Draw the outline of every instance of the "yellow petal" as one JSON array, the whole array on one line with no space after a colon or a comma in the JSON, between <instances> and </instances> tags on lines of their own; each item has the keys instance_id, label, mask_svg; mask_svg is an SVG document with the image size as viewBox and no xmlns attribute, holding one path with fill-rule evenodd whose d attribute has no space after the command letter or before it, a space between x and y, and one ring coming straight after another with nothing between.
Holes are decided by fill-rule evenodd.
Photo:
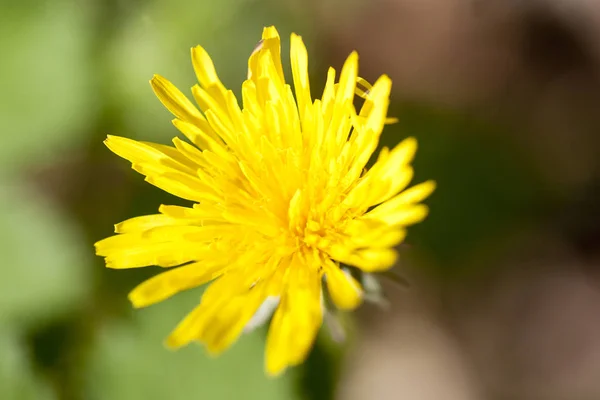
<instances>
[{"instance_id":1,"label":"yellow petal","mask_svg":"<svg viewBox=\"0 0 600 400\"><path fill-rule=\"evenodd\" d=\"M436 188L436 182L431 180L430 180L414 186L401 193L386 203L387 204L386 208L395 208L402 204L414 204L420 202L424 200L431 195Z\"/></svg>"},{"instance_id":2,"label":"yellow petal","mask_svg":"<svg viewBox=\"0 0 600 400\"><path fill-rule=\"evenodd\" d=\"M215 70L214 64L211 58L204 48L200 46L197 46L191 49L191 52L193 67L199 82L205 87L217 84L222 84Z\"/></svg>"},{"instance_id":3,"label":"yellow petal","mask_svg":"<svg viewBox=\"0 0 600 400\"><path fill-rule=\"evenodd\" d=\"M198 305L189 313L186 316L176 327L171 333L165 341L165 345L171 349L175 349L186 345L193 340L194 340L198 332L200 324L202 323L205 313L202 305Z\"/></svg>"},{"instance_id":4,"label":"yellow petal","mask_svg":"<svg viewBox=\"0 0 600 400\"><path fill-rule=\"evenodd\" d=\"M366 249L358 250L346 255L342 252L331 251L331 257L342 263L356 267L366 272L376 272L386 270L393 266L397 259L397 254L395 250L388 248L368 248Z\"/></svg>"},{"instance_id":5,"label":"yellow petal","mask_svg":"<svg viewBox=\"0 0 600 400\"><path fill-rule=\"evenodd\" d=\"M290 51L292 71L297 103L301 119L304 120L306 112L310 112L309 106L312 102L311 98L308 73L308 56L306 48L301 37L295 34L291 34L291 46Z\"/></svg>"},{"instance_id":6,"label":"yellow petal","mask_svg":"<svg viewBox=\"0 0 600 400\"><path fill-rule=\"evenodd\" d=\"M271 375L278 375L288 366L295 365L303 361L307 355L315 339L322 322L321 285L321 279L317 272L296 262L290 266L290 270L280 304L273 317L268 334L266 348L266 371Z\"/></svg>"},{"instance_id":7,"label":"yellow petal","mask_svg":"<svg viewBox=\"0 0 600 400\"><path fill-rule=\"evenodd\" d=\"M356 85L358 70L358 54L354 51L349 55L344 64L341 71L339 85L336 94L336 103L342 104L346 100L353 100Z\"/></svg>"},{"instance_id":8,"label":"yellow petal","mask_svg":"<svg viewBox=\"0 0 600 400\"><path fill-rule=\"evenodd\" d=\"M372 168L376 170L379 174L379 178L382 179L390 178L395 176L398 170L412 161L417 149L417 142L415 138L409 137L398 144L394 149L389 152L389 155L382 165L374 165Z\"/></svg>"},{"instance_id":9,"label":"yellow petal","mask_svg":"<svg viewBox=\"0 0 600 400\"><path fill-rule=\"evenodd\" d=\"M391 90L392 83L390 78L385 75L381 75L374 84L369 97L369 101L372 102L373 106L371 111L366 118L365 128L374 132L378 137L381 132L385 124L386 117L389 104L389 97Z\"/></svg>"},{"instance_id":10,"label":"yellow petal","mask_svg":"<svg viewBox=\"0 0 600 400\"><path fill-rule=\"evenodd\" d=\"M128 296L134 307L139 308L148 306L164 300L182 291L199 286L215 278L224 271L224 267L218 264L202 261L182 266L157 275L145 281L132 290Z\"/></svg>"},{"instance_id":11,"label":"yellow petal","mask_svg":"<svg viewBox=\"0 0 600 400\"><path fill-rule=\"evenodd\" d=\"M188 222L185 220L179 220L163 214L156 214L154 215L149 215L131 218L127 220L115 225L115 233L128 233L144 231L158 226L175 225L184 224Z\"/></svg>"},{"instance_id":12,"label":"yellow petal","mask_svg":"<svg viewBox=\"0 0 600 400\"><path fill-rule=\"evenodd\" d=\"M229 117L226 112L227 110L222 108L222 104L219 104L218 100L214 98L211 94L202 88L198 85L194 85L192 88L192 94L202 112L206 113L206 111L211 110L219 115L221 120L228 121Z\"/></svg>"},{"instance_id":13,"label":"yellow petal","mask_svg":"<svg viewBox=\"0 0 600 400\"><path fill-rule=\"evenodd\" d=\"M417 205L415 204L427 198L435 189L436 185L434 181L427 181L410 188L378 206L365 215L367 218L375 218L390 224L396 224L407 225L419 222L427 216L428 212L428 208L423 205Z\"/></svg>"},{"instance_id":14,"label":"yellow petal","mask_svg":"<svg viewBox=\"0 0 600 400\"><path fill-rule=\"evenodd\" d=\"M363 247L378 248L392 247L402 242L406 236L406 231L395 226L391 226L384 222L376 219L361 217L349 223L343 233L348 236L347 243L354 248L365 248Z\"/></svg>"},{"instance_id":15,"label":"yellow petal","mask_svg":"<svg viewBox=\"0 0 600 400\"><path fill-rule=\"evenodd\" d=\"M273 61L278 74L283 82L284 76L281 61L280 42L280 38L279 34L274 26L270 26L263 29L262 37L263 41L263 48L268 49L272 56Z\"/></svg>"},{"instance_id":16,"label":"yellow petal","mask_svg":"<svg viewBox=\"0 0 600 400\"><path fill-rule=\"evenodd\" d=\"M207 120L202 128L201 125L187 122L179 119L175 119L171 121L175 126L178 129L194 144L198 147L203 150L207 149L214 150L215 146L224 147L222 139L211 129Z\"/></svg>"},{"instance_id":17,"label":"yellow petal","mask_svg":"<svg viewBox=\"0 0 600 400\"><path fill-rule=\"evenodd\" d=\"M180 206L168 205L161 205L159 208L159 212L175 219L189 219L193 222L202 222L202 224L206 224L208 218L209 220L216 219L220 219L220 211L216 209L211 209L205 204L202 205L196 204L193 208Z\"/></svg>"},{"instance_id":18,"label":"yellow petal","mask_svg":"<svg viewBox=\"0 0 600 400\"><path fill-rule=\"evenodd\" d=\"M205 344L208 352L214 355L217 355L231 346L243 332L245 328L267 296L263 285L258 284L257 286L253 287L246 293L242 293L234 298L224 299L211 323L207 324L198 339Z\"/></svg>"},{"instance_id":19,"label":"yellow petal","mask_svg":"<svg viewBox=\"0 0 600 400\"><path fill-rule=\"evenodd\" d=\"M140 142L130 139L118 136L108 135L106 140L104 142L107 147L113 152L123 158L124 158L133 163L139 163L154 162L158 163L163 154L155 149Z\"/></svg>"},{"instance_id":20,"label":"yellow petal","mask_svg":"<svg viewBox=\"0 0 600 400\"><path fill-rule=\"evenodd\" d=\"M372 104L372 108L368 115L359 117L353 112L352 114L354 131L350 139L355 157L351 166L347 174L347 179L354 181L359 178L378 145L380 135L383 129L389 103L389 96L391 89L391 80L385 75L379 78L375 83L370 93L369 100Z\"/></svg>"},{"instance_id":21,"label":"yellow petal","mask_svg":"<svg viewBox=\"0 0 600 400\"><path fill-rule=\"evenodd\" d=\"M381 191L372 190L371 193L366 196L366 202L369 207L386 201L407 187L413 179L414 173L414 169L410 166L403 166L396 170L395 174L384 177L378 176L380 177L372 176L372 184L381 188Z\"/></svg>"},{"instance_id":22,"label":"yellow petal","mask_svg":"<svg viewBox=\"0 0 600 400\"><path fill-rule=\"evenodd\" d=\"M356 308L362 301L362 290L359 283L351 276L342 271L339 266L334 263L327 257L324 260L325 274L328 291L334 303L339 309L348 310Z\"/></svg>"},{"instance_id":23,"label":"yellow petal","mask_svg":"<svg viewBox=\"0 0 600 400\"><path fill-rule=\"evenodd\" d=\"M327 110L328 106L334 101L335 97L335 84L336 70L333 68L331 66L328 70L326 82L321 100L323 104L323 107Z\"/></svg>"},{"instance_id":24,"label":"yellow petal","mask_svg":"<svg viewBox=\"0 0 600 400\"><path fill-rule=\"evenodd\" d=\"M163 77L155 74L151 81L150 81L152 88L156 95L166 108L178 118L185 121L193 123L204 120L204 118L199 111L187 98L183 93L176 88L173 84Z\"/></svg>"},{"instance_id":25,"label":"yellow petal","mask_svg":"<svg viewBox=\"0 0 600 400\"><path fill-rule=\"evenodd\" d=\"M281 65L280 42L280 37L274 26L264 28L261 40L256 47L249 58L248 63L248 79L254 79L258 78L258 61L261 57L261 53L270 52L275 68L277 72L277 76L272 78L278 78L283 84L284 80L283 70Z\"/></svg>"},{"instance_id":26,"label":"yellow petal","mask_svg":"<svg viewBox=\"0 0 600 400\"><path fill-rule=\"evenodd\" d=\"M397 225L406 226L415 224L422 221L428 215L429 209L426 205L414 205L413 206L405 207L397 209L385 214L379 212L366 214L366 217L373 218L383 221L390 225Z\"/></svg>"},{"instance_id":27,"label":"yellow petal","mask_svg":"<svg viewBox=\"0 0 600 400\"><path fill-rule=\"evenodd\" d=\"M208 186L197 178L193 178L188 175L175 172L166 172L160 175L150 174L143 170L138 168L134 164L134 169L143 174L147 175L146 181L169 193L181 198L193 201L217 201L222 200L214 193L213 188Z\"/></svg>"},{"instance_id":28,"label":"yellow petal","mask_svg":"<svg viewBox=\"0 0 600 400\"><path fill-rule=\"evenodd\" d=\"M269 271L261 271L254 268L250 270L243 268L227 272L208 287L202 297L201 304L177 326L167 339L167 346L174 348L183 346L194 340L198 340L206 345L207 350L212 354L216 355L230 346L242 333L245 326L268 295L267 289L269 280ZM265 273L265 279L256 281L257 277ZM271 266L276 264L267 264Z\"/></svg>"},{"instance_id":29,"label":"yellow petal","mask_svg":"<svg viewBox=\"0 0 600 400\"><path fill-rule=\"evenodd\" d=\"M106 146L116 154L132 162L132 168L147 177L147 181L164 190L179 197L191 200L207 199L205 191L211 194L212 190L199 180L195 169L199 167L191 160L185 157L175 149L167 146L139 142L126 138L109 135L105 141Z\"/></svg>"},{"instance_id":30,"label":"yellow petal","mask_svg":"<svg viewBox=\"0 0 600 400\"><path fill-rule=\"evenodd\" d=\"M123 269L136 268L154 265L165 267L170 267L180 265L189 262L208 258L214 256L212 252L201 246L188 243L155 243L147 241L141 241L136 244L130 244L117 248L109 250L97 250L97 254L105 257L106 267L114 269Z\"/></svg>"}]
</instances>

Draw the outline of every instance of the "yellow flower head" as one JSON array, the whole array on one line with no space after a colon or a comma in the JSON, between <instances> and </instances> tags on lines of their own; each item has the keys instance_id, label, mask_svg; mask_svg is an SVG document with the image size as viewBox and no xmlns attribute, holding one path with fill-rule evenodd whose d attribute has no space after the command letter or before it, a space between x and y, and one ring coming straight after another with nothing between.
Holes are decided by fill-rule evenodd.
<instances>
[{"instance_id":1,"label":"yellow flower head","mask_svg":"<svg viewBox=\"0 0 600 400\"><path fill-rule=\"evenodd\" d=\"M165 107L175 115L174 124L192 144L175 137L174 147L111 136L105 142L111 151L131 162L134 169L145 176L148 182L172 194L195 203L190 207L162 205L158 214L132 218L115 226L116 235L96 243L97 254L105 257L107 267L119 269L156 265L170 269L140 284L128 296L136 308L157 303L181 291L214 281L203 294L200 304L173 330L166 343L175 348L197 340L212 354L228 349L257 315L264 320L265 308L274 309L266 346L266 371L273 375L304 360L322 323L324 310L322 281L327 286L327 296L338 309L353 309L361 303L362 291L360 284L340 264L368 273L389 269L397 259L394 248L406 235L405 227L423 220L429 209L420 203L435 189L431 180L404 190L414 176L410 163L416 151L416 141L410 137L391 150L384 148L370 170L364 169L376 148L387 117L391 80L383 75L372 86L357 75L359 57L353 52L344 63L337 84L335 69L329 69L322 98L312 101L307 70L307 51L300 37L292 33L290 51L294 90L285 82L280 55L280 39L275 27L268 27L248 61L248 78L242 85L242 108L235 95L222 84L206 51L200 46L191 49L192 62L199 82L191 90L199 109L165 78L156 75L151 81L152 88ZM353 106L355 95L365 98L359 113Z\"/></svg>"}]
</instances>

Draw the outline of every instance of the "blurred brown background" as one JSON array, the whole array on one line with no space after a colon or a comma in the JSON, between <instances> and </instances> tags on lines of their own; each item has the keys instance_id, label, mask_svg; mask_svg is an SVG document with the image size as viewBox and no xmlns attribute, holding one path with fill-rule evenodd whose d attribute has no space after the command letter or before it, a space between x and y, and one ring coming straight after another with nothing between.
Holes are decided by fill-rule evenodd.
<instances>
[{"instance_id":1,"label":"blurred brown background","mask_svg":"<svg viewBox=\"0 0 600 400\"><path fill-rule=\"evenodd\" d=\"M234 399L595 400L600 398L600 102L600 2L592 0L218 0L91 0L21 1L1 0L0 7L0 239L0 399ZM411 281L409 290L385 283L390 305L386 310L368 304L349 318L350 342L340 347L323 334L306 364L273 381L262 374L264 329L244 337L222 359L209 359L197 345L173 353L162 348L162 339L198 298L200 291L191 291L147 310L132 311L125 296L128 290L157 270L109 271L93 253L93 242L112 233L112 225L128 217L155 212L160 203L185 204L150 186L101 144L107 133L167 144L176 133L169 116L149 89L148 80L155 72L166 76L183 89L194 84L188 48L201 43L213 57L222 80L237 93L246 73L246 60L265 25L275 24L283 37L285 66L290 32L298 32L308 43L312 84L319 93L329 65L339 68L349 51L359 50L362 76L370 80L385 72L395 81L390 113L401 121L385 129L382 143L391 146L410 135L419 138L415 180L436 179L439 187L429 202L431 217L411 230L397 270Z\"/></svg>"}]
</instances>

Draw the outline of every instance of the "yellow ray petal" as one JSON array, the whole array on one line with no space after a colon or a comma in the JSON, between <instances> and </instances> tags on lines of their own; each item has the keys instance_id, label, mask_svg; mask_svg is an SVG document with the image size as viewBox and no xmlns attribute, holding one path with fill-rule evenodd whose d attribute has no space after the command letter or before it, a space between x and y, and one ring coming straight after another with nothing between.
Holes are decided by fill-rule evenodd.
<instances>
[{"instance_id":1,"label":"yellow ray petal","mask_svg":"<svg viewBox=\"0 0 600 400\"><path fill-rule=\"evenodd\" d=\"M98 250L97 255L105 255L106 268L119 269L137 268L154 265L165 267L171 267L183 264L189 262L214 257L214 252L198 246L194 246L187 243L144 243L143 245L129 246L119 249L108 251L103 254Z\"/></svg>"},{"instance_id":2,"label":"yellow ray petal","mask_svg":"<svg viewBox=\"0 0 600 400\"><path fill-rule=\"evenodd\" d=\"M240 293L237 297L225 299L220 305L217 312L211 323L206 324L204 329L197 338L206 345L207 351L211 354L216 355L227 349L234 342L235 342L261 305L267 297L264 283L261 282L249 289L247 293Z\"/></svg>"},{"instance_id":3,"label":"yellow ray petal","mask_svg":"<svg viewBox=\"0 0 600 400\"><path fill-rule=\"evenodd\" d=\"M242 332L244 327L268 295L267 288L269 273L264 271L258 271L255 267L249 275L247 268L230 270L209 286L203 295L201 304L177 326L167 339L167 346L174 348L183 346L194 340L198 340L206 345L208 351L212 354L217 354L231 345ZM261 273L265 274L264 280L257 280Z\"/></svg>"},{"instance_id":4,"label":"yellow ray petal","mask_svg":"<svg viewBox=\"0 0 600 400\"><path fill-rule=\"evenodd\" d=\"M142 174L147 176L147 181L151 182L157 182L157 186L176 195L193 200L199 198L192 188L197 188L201 184L195 171L200 167L190 159L185 157L177 149L162 145L145 143L121 137L109 135L104 142L109 149L118 155L130 161L133 169ZM169 175L181 176L181 182L194 182L187 186L183 186L177 182L166 182L165 186L159 183L164 180L164 177ZM175 191L170 191L169 187Z\"/></svg>"},{"instance_id":5,"label":"yellow ray petal","mask_svg":"<svg viewBox=\"0 0 600 400\"><path fill-rule=\"evenodd\" d=\"M428 215L429 209L426 205L414 205L413 206L405 207L397 209L386 214L383 214L379 212L368 213L364 216L368 218L374 218L390 225L394 225L407 226L415 224L422 221Z\"/></svg>"},{"instance_id":6,"label":"yellow ray petal","mask_svg":"<svg viewBox=\"0 0 600 400\"><path fill-rule=\"evenodd\" d=\"M406 231L395 226L391 226L384 222L376 219L359 217L348 224L344 232L347 237L346 246L353 248L380 248L393 247L402 242L406 236Z\"/></svg>"},{"instance_id":7,"label":"yellow ray petal","mask_svg":"<svg viewBox=\"0 0 600 400\"><path fill-rule=\"evenodd\" d=\"M291 265L280 304L273 317L268 334L266 348L266 370L271 375L279 375L286 367L300 363L305 358L315 339L322 322L321 285L321 280L315 269L298 264L298 259Z\"/></svg>"},{"instance_id":8,"label":"yellow ray petal","mask_svg":"<svg viewBox=\"0 0 600 400\"><path fill-rule=\"evenodd\" d=\"M364 216L368 218L375 218L390 224L400 224L404 225L413 224L419 222L426 217L428 210L426 206L415 204L425 199L435 190L436 184L434 181L427 181L410 188L389 200L372 209L372 210Z\"/></svg>"},{"instance_id":9,"label":"yellow ray petal","mask_svg":"<svg viewBox=\"0 0 600 400\"><path fill-rule=\"evenodd\" d=\"M226 103L224 103L226 89L220 80L217 74L212 60L206 50L200 46L195 46L191 51L192 64L198 80L204 89L214 98L216 102L222 106Z\"/></svg>"},{"instance_id":10,"label":"yellow ray petal","mask_svg":"<svg viewBox=\"0 0 600 400\"><path fill-rule=\"evenodd\" d=\"M178 118L187 122L196 123L200 121L204 121L204 118L200 112L181 91L165 78L159 75L154 75L150 82L153 90L156 95L166 108Z\"/></svg>"},{"instance_id":11,"label":"yellow ray petal","mask_svg":"<svg viewBox=\"0 0 600 400\"><path fill-rule=\"evenodd\" d=\"M187 224L190 221L183 219L184 220L174 218L163 214L156 214L154 215L148 215L131 218L115 225L115 233L130 233L144 231L158 226L175 225Z\"/></svg>"},{"instance_id":12,"label":"yellow ray petal","mask_svg":"<svg viewBox=\"0 0 600 400\"><path fill-rule=\"evenodd\" d=\"M146 307L166 299L182 291L196 287L216 278L225 271L225 267L210 261L202 261L182 266L159 274L145 281L132 290L128 296L134 307L139 308Z\"/></svg>"},{"instance_id":13,"label":"yellow ray petal","mask_svg":"<svg viewBox=\"0 0 600 400\"><path fill-rule=\"evenodd\" d=\"M415 204L424 200L432 194L436 188L436 182L431 180L430 180L414 186L404 191L385 203L385 207L380 208L380 212L387 212L391 209L394 209L402 205Z\"/></svg>"},{"instance_id":14,"label":"yellow ray petal","mask_svg":"<svg viewBox=\"0 0 600 400\"><path fill-rule=\"evenodd\" d=\"M258 60L260 59L261 53L270 52L278 75L277 78L284 82L283 70L281 65L280 42L280 37L274 26L264 28L261 40L255 48L248 61L248 79L256 79L258 76Z\"/></svg>"},{"instance_id":15,"label":"yellow ray petal","mask_svg":"<svg viewBox=\"0 0 600 400\"><path fill-rule=\"evenodd\" d=\"M367 248L354 251L350 253L346 253L337 249L331 249L329 254L337 261L348 265L356 267L366 272L376 272L386 270L393 266L397 260L398 255L395 250L388 248Z\"/></svg>"},{"instance_id":16,"label":"yellow ray petal","mask_svg":"<svg viewBox=\"0 0 600 400\"><path fill-rule=\"evenodd\" d=\"M362 301L362 290L359 283L351 276L343 272L340 267L331 261L328 257L324 257L323 265L325 269L325 273L327 288L332 300L337 307L344 310L350 310L356 308Z\"/></svg>"},{"instance_id":17,"label":"yellow ray petal","mask_svg":"<svg viewBox=\"0 0 600 400\"><path fill-rule=\"evenodd\" d=\"M300 36L293 34L291 36L291 46L290 51L292 71L297 104L301 120L304 120L306 112L310 112L311 97L308 70L308 56L306 48Z\"/></svg>"},{"instance_id":18,"label":"yellow ray petal","mask_svg":"<svg viewBox=\"0 0 600 400\"><path fill-rule=\"evenodd\" d=\"M346 101L353 100L358 75L358 54L354 51L349 55L344 64L341 71L339 85L336 94L336 103L342 104Z\"/></svg>"}]
</instances>

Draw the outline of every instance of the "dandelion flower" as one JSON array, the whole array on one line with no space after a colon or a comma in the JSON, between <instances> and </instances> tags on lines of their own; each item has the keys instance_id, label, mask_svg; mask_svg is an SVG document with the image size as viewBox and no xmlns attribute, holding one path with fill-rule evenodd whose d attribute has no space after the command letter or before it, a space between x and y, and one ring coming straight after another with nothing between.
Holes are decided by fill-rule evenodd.
<instances>
[{"instance_id":1,"label":"dandelion flower","mask_svg":"<svg viewBox=\"0 0 600 400\"><path fill-rule=\"evenodd\" d=\"M403 241L407 226L424 220L429 208L419 203L435 189L431 180L406 189L414 174L410 165L418 145L410 137L391 150L384 148L369 171L366 166L376 148L386 120L391 84L389 77L381 76L372 86L358 76L358 55L352 52L345 62L336 84L336 71L330 67L321 98L313 101L309 85L307 51L300 36L292 34L290 56L294 90L285 82L280 53L280 39L275 27L267 27L248 61L248 78L242 85L242 108L232 91L224 88L206 51L200 46L191 49L192 63L199 82L191 91L197 107L169 81L157 75L149 82L158 98L175 117L173 124L190 142L174 137L174 147L110 136L104 142L110 150L131 162L133 169L145 176L148 182L176 196L194 202L190 207L161 205L158 214L131 218L115 226L116 235L95 243L97 254L104 257L108 268L123 269L155 265L169 269L138 285L128 296L135 307L145 307L164 300L179 292L211 282L196 308L185 317L167 339L167 345L176 348L198 340L211 354L218 354L232 345L247 327L272 317L266 343L265 368L273 376L305 359L322 324L326 298L341 311L357 308L364 295L360 284L345 268L369 273L388 270L398 258L394 247ZM358 113L354 105L356 94L365 99Z\"/></svg>"}]
</instances>

